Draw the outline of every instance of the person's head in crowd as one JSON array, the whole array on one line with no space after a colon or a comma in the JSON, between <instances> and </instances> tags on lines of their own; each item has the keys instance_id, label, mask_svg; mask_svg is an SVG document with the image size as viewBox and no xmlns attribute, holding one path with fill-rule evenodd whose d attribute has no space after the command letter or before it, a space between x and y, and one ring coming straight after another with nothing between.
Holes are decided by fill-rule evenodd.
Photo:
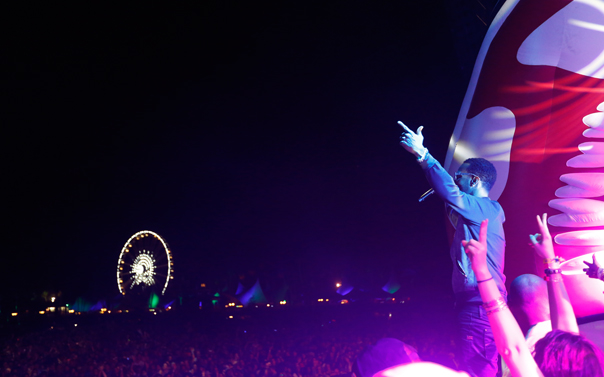
<instances>
[{"instance_id":1,"label":"person's head in crowd","mask_svg":"<svg viewBox=\"0 0 604 377\"><path fill-rule=\"evenodd\" d=\"M381 371L373 375L375 377L429 377L433 376L446 377L469 377L468 373L455 371L438 364L427 362L418 362L413 364L398 365Z\"/></svg>"},{"instance_id":2,"label":"person's head in crowd","mask_svg":"<svg viewBox=\"0 0 604 377\"><path fill-rule=\"evenodd\" d=\"M358 377L371 377L376 373L387 368L397 365L412 363L420 360L416 350L412 347L397 339L391 338L382 338L372 345L366 347L357 358L353 366L353 371L352 375Z\"/></svg>"},{"instance_id":3,"label":"person's head in crowd","mask_svg":"<svg viewBox=\"0 0 604 377\"><path fill-rule=\"evenodd\" d=\"M532 326L540 322L550 320L550 313L548 297L547 284L543 278L532 274L525 274L519 276L512 281L508 295L508 307L513 314L524 333Z\"/></svg>"},{"instance_id":4,"label":"person's head in crowd","mask_svg":"<svg viewBox=\"0 0 604 377\"><path fill-rule=\"evenodd\" d=\"M566 376L581 377L604 377L604 355L600 349L590 341L584 337L580 335L558 330L553 330L535 344L534 359L545 377L562 377Z\"/></svg>"}]
</instances>

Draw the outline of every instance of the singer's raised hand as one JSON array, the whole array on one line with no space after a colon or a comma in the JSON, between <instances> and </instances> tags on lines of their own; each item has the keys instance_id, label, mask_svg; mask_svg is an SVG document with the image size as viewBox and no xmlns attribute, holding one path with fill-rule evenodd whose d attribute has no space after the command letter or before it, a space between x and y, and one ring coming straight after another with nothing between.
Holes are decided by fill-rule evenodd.
<instances>
[{"instance_id":1,"label":"singer's raised hand","mask_svg":"<svg viewBox=\"0 0 604 377\"><path fill-rule=\"evenodd\" d=\"M422 134L423 126L420 126L417 130L417 132L414 132L410 129L402 122L398 120L398 124L403 128L403 132L400 138L400 144L404 149L413 154L417 157L422 157L426 154L427 150L423 145L424 138Z\"/></svg>"}]
</instances>

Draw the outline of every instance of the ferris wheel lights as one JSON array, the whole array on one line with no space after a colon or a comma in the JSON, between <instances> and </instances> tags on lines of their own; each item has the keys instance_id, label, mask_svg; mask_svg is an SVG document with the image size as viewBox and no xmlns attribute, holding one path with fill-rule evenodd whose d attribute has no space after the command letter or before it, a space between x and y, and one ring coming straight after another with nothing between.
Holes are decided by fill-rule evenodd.
<instances>
[{"instance_id":1,"label":"ferris wheel lights","mask_svg":"<svg viewBox=\"0 0 604 377\"><path fill-rule=\"evenodd\" d=\"M118 288L121 294L126 295L126 289L132 289L136 286L151 286L156 284L158 277L165 280L162 291L162 296L165 292L169 281L172 277L173 269L172 254L166 242L157 234L151 231L143 230L132 235L125 244L118 259L117 274ZM144 240L149 236L153 236L158 242ZM165 257L167 261L160 259L161 266L156 258L160 256ZM127 269L122 268L124 264L128 265ZM134 255L129 254L130 248ZM128 281L128 284L123 284L124 281Z\"/></svg>"}]
</instances>

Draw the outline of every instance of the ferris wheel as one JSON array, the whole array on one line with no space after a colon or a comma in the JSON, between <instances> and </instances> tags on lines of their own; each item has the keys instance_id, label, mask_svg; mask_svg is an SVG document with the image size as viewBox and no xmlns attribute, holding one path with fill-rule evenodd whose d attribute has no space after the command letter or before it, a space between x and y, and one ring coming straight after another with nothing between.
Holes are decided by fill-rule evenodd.
<instances>
[{"instance_id":1,"label":"ferris wheel","mask_svg":"<svg viewBox=\"0 0 604 377\"><path fill-rule=\"evenodd\" d=\"M128 239L121 251L118 259L117 270L117 282L120 293L124 295L135 290L141 290L146 287L157 286L161 287L161 294L164 294L170 280L173 279L173 263L172 254L168 245L162 237L155 232L144 230L136 233Z\"/></svg>"}]
</instances>

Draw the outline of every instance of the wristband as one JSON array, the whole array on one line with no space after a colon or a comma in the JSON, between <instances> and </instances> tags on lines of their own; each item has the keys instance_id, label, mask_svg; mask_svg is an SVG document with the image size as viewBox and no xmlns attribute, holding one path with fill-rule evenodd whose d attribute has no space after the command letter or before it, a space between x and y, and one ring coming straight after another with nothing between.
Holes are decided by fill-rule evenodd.
<instances>
[{"instance_id":1,"label":"wristband","mask_svg":"<svg viewBox=\"0 0 604 377\"><path fill-rule=\"evenodd\" d=\"M424 162L426 159L428 153L428 149L426 148L424 148L424 154L417 157L417 162L420 163Z\"/></svg>"},{"instance_id":2,"label":"wristband","mask_svg":"<svg viewBox=\"0 0 604 377\"><path fill-rule=\"evenodd\" d=\"M544 271L547 276L555 274L560 274L561 272L562 271L558 268L559 269L552 269L546 268L545 271Z\"/></svg>"},{"instance_id":3,"label":"wristband","mask_svg":"<svg viewBox=\"0 0 604 377\"><path fill-rule=\"evenodd\" d=\"M504 299L500 296L499 298L485 303L482 306L487 310L489 310L493 308L501 306L503 303L504 305L506 304Z\"/></svg>"},{"instance_id":4,"label":"wristband","mask_svg":"<svg viewBox=\"0 0 604 377\"><path fill-rule=\"evenodd\" d=\"M493 313L500 312L498 311L502 310L507 307L507 304L504 302L502 303L496 307L490 310L488 310L487 309L486 314L489 315Z\"/></svg>"},{"instance_id":5,"label":"wristband","mask_svg":"<svg viewBox=\"0 0 604 377\"><path fill-rule=\"evenodd\" d=\"M560 275L547 275L543 278L548 282L552 282L555 283L562 282L562 276Z\"/></svg>"},{"instance_id":6,"label":"wristband","mask_svg":"<svg viewBox=\"0 0 604 377\"><path fill-rule=\"evenodd\" d=\"M543 262L544 264L548 264L554 262L561 263L565 261L564 258L557 256L556 256L552 258L544 258Z\"/></svg>"}]
</instances>

